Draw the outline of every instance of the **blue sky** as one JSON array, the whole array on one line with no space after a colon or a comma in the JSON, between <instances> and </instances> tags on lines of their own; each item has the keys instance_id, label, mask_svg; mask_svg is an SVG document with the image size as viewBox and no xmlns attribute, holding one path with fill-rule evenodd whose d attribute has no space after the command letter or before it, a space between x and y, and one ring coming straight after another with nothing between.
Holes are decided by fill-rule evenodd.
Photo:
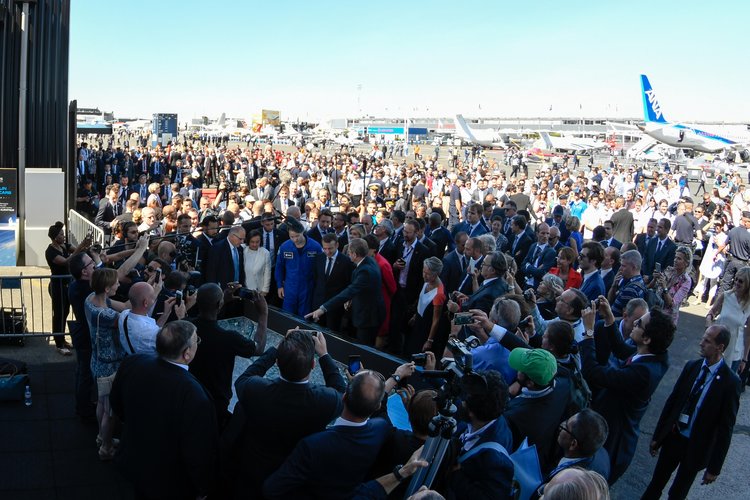
<instances>
[{"instance_id":1,"label":"blue sky","mask_svg":"<svg viewBox=\"0 0 750 500\"><path fill-rule=\"evenodd\" d=\"M69 97L83 107L95 106L123 117L148 117L155 112L178 112L180 122L203 115L249 117L263 108L281 110L282 119L314 120L363 114L382 116L450 116L458 112L468 116L575 116L642 117L638 74L647 73L669 120L749 121L746 24L750 14L750 2L646 1L411 1L352 2L327 0L309 1L278 0L264 1L131 0L126 2L72 0Z\"/></svg>"}]
</instances>

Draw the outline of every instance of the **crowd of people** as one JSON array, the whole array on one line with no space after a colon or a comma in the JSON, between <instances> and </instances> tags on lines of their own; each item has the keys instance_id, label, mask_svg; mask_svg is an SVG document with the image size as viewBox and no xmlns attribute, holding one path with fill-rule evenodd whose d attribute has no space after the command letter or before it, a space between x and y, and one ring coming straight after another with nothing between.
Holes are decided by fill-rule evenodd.
<instances>
[{"instance_id":1,"label":"crowd of people","mask_svg":"<svg viewBox=\"0 0 750 500\"><path fill-rule=\"evenodd\" d=\"M272 147L213 147L187 142L169 147L92 150L80 145L78 207L112 238L104 250L85 240L76 248L66 246L61 223L50 228L48 259L56 274L72 274L75 281L50 287L56 317L65 319L70 303L77 319L72 338L78 360L77 407L80 416L98 421L100 459L118 458L143 499L190 496L370 498L403 495L405 478L426 465L419 455L437 411L435 385L421 380L414 362L405 362L392 375L363 370L344 379L326 350L325 336L292 329L277 348L265 349L268 304L405 359L424 357L429 370L452 360L451 339L467 343L483 388L461 396L458 428L434 488L416 494L461 498L510 498L520 472L511 457L525 442L536 447L541 474L538 494L550 498L602 498L627 469L635 455L641 420L666 370L681 306L691 298L710 307L699 359L686 364L654 432L651 450L660 457L644 498L658 498L676 468L669 498L684 498L700 471L705 485L717 479L730 444L750 342L745 328L750 312L750 193L737 178L716 178L716 187L695 202L683 174L654 172L649 180L638 167L569 163L542 165L529 176L517 154L498 164L477 150L444 166L431 156L392 160L383 149L283 152ZM259 324L253 340L218 327L218 319L244 314L256 307ZM387 395L402 393L413 430L396 430L387 417ZM259 356L234 385L239 401L230 414L233 356ZM316 356L325 376L325 387L308 381ZM275 362L281 379L262 378ZM55 340L61 353L70 352L63 338ZM188 470L186 482L171 480Z\"/></svg>"}]
</instances>

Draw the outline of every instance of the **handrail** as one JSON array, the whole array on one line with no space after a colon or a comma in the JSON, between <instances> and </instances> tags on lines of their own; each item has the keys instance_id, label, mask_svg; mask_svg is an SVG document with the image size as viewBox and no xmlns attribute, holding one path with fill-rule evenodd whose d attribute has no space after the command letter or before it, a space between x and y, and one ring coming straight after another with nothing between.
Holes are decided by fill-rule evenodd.
<instances>
[{"instance_id":1,"label":"handrail","mask_svg":"<svg viewBox=\"0 0 750 500\"><path fill-rule=\"evenodd\" d=\"M93 236L93 243L97 243L103 246L105 243L105 234L103 229L97 226L88 219L74 210L70 209L68 217L68 234L71 244L76 245L77 246L91 232Z\"/></svg>"}]
</instances>

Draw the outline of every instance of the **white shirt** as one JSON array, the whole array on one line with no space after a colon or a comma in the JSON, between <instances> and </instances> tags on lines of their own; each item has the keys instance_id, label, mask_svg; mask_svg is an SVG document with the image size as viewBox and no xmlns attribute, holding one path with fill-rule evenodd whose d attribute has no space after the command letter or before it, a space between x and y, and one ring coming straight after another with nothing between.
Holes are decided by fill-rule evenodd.
<instances>
[{"instance_id":1,"label":"white shirt","mask_svg":"<svg viewBox=\"0 0 750 500\"><path fill-rule=\"evenodd\" d=\"M245 271L245 286L252 290L257 290L261 292L268 293L270 288L271 272L271 257L269 252L264 247L260 246L258 250L254 251L246 247L243 252L243 263Z\"/></svg>"},{"instance_id":2,"label":"white shirt","mask_svg":"<svg viewBox=\"0 0 750 500\"><path fill-rule=\"evenodd\" d=\"M125 350L132 354L156 354L156 350L155 343L157 334L160 329L155 320L149 316L145 316L133 313L129 309L124 311L120 314L119 323L120 340L121 344ZM124 323L127 319L128 334L132 347L132 351L125 336Z\"/></svg>"}]
</instances>

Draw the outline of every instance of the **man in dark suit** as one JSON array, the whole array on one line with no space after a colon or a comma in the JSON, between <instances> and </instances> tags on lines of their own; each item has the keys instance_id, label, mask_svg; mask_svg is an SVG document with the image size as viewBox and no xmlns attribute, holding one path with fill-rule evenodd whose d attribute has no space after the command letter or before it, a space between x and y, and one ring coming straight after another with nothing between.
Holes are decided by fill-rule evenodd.
<instances>
[{"instance_id":1,"label":"man in dark suit","mask_svg":"<svg viewBox=\"0 0 750 500\"><path fill-rule=\"evenodd\" d=\"M481 218L483 214L483 209L481 204L477 203L472 203L467 209L467 220L455 226L452 232L455 234L460 231L464 231L471 237L477 237L490 231L481 222Z\"/></svg>"},{"instance_id":2,"label":"man in dark suit","mask_svg":"<svg viewBox=\"0 0 750 500\"><path fill-rule=\"evenodd\" d=\"M228 473L234 486L234 498L260 498L263 481L279 468L300 440L307 436L324 430L328 424L340 415L343 407L342 395L346 388L346 382L340 373L333 358L328 354L325 336L320 333L314 336L302 330L290 330L278 346L270 348L252 364L235 382L238 401L231 420L222 438L223 447L229 455L226 463L237 464L236 469ZM309 383L310 373L315 364L315 353L325 380L325 386ZM278 366L281 377L270 379L263 377L275 362Z\"/></svg>"},{"instance_id":3,"label":"man in dark suit","mask_svg":"<svg viewBox=\"0 0 750 500\"><path fill-rule=\"evenodd\" d=\"M428 227L425 232L428 236L436 245L434 255L442 260L447 252L452 250L454 246L453 239L450 233L446 228L442 226L442 216L436 212L432 212L429 217L428 222Z\"/></svg>"},{"instance_id":4,"label":"man in dark suit","mask_svg":"<svg viewBox=\"0 0 750 500\"><path fill-rule=\"evenodd\" d=\"M620 250L614 247L606 247L604 250L604 257L601 265L600 272L604 285L605 292L607 293L612 286L614 281L614 278L618 273L620 266Z\"/></svg>"},{"instance_id":5,"label":"man in dark suit","mask_svg":"<svg viewBox=\"0 0 750 500\"><path fill-rule=\"evenodd\" d=\"M345 213L338 212L333 215L332 229L338 240L338 247L339 251L343 251L344 247L348 244L349 238L347 230L347 218Z\"/></svg>"},{"instance_id":6,"label":"man in dark suit","mask_svg":"<svg viewBox=\"0 0 750 500\"><path fill-rule=\"evenodd\" d=\"M314 266L314 287L312 305L313 309L316 309L345 289L351 282L354 265L348 257L338 250L338 240L335 234L329 233L324 235L322 241L323 253L317 255ZM329 311L322 320L322 324L339 333L344 312L343 305L333 310Z\"/></svg>"},{"instance_id":7,"label":"man in dark suit","mask_svg":"<svg viewBox=\"0 0 750 500\"><path fill-rule=\"evenodd\" d=\"M473 279L475 272L479 272L477 279L478 284L481 284L483 280L481 273L481 267L484 256L484 244L480 238L469 238L464 245L464 260L466 266L456 289L458 292L469 295L473 293Z\"/></svg>"},{"instance_id":8,"label":"man in dark suit","mask_svg":"<svg viewBox=\"0 0 750 500\"><path fill-rule=\"evenodd\" d=\"M668 235L672 225L669 219L663 218L657 223L656 230L656 237L650 241L645 253L641 270L644 278L650 278L653 274L657 263L660 265L662 270L666 270L666 268L673 265L677 247L673 240Z\"/></svg>"},{"instance_id":9,"label":"man in dark suit","mask_svg":"<svg viewBox=\"0 0 750 500\"><path fill-rule=\"evenodd\" d=\"M373 258L368 256L369 248L367 244L363 239L355 238L349 244L349 257L354 265L356 266L351 276L351 283L342 291L328 300L315 310L304 317L316 321L325 314L333 314L346 302L352 300L352 324L356 328L358 341L364 344L373 346L378 331L386 315L385 306L381 292L377 293L382 285L382 280L379 267Z\"/></svg>"},{"instance_id":10,"label":"man in dark suit","mask_svg":"<svg viewBox=\"0 0 750 500\"><path fill-rule=\"evenodd\" d=\"M446 295L457 290L466 273L468 261L464 253L465 247L468 237L465 232L458 232L455 237L455 249L446 254L443 260L443 269L440 277L445 289Z\"/></svg>"},{"instance_id":11,"label":"man in dark suit","mask_svg":"<svg viewBox=\"0 0 750 500\"><path fill-rule=\"evenodd\" d=\"M202 229L201 233L196 239L198 245L196 269L202 271L205 278L205 271L208 267L209 252L214 245L219 243L222 239L219 235L219 221L215 216L209 215L203 219L200 223Z\"/></svg>"},{"instance_id":12,"label":"man in dark suit","mask_svg":"<svg viewBox=\"0 0 750 500\"><path fill-rule=\"evenodd\" d=\"M202 498L210 494L214 484L218 447L218 430L214 405L210 396L197 379L186 370L194 358L200 341L195 326L188 322L179 320L168 323L157 335L156 346L158 357L141 354L127 356L118 369L110 394L110 401L113 413L124 423L121 441L116 459L123 471L123 475L132 482L137 498Z\"/></svg>"},{"instance_id":13,"label":"man in dark suit","mask_svg":"<svg viewBox=\"0 0 750 500\"><path fill-rule=\"evenodd\" d=\"M266 328L268 311L265 299L260 294L253 303L259 315L257 328L255 330L254 339L247 338L237 331L225 329L218 325L218 316L224 305L224 293L220 287L214 283L205 283L197 290L197 304L199 308L199 317L192 321L201 339L201 348L188 369L203 385L211 395L215 404L219 426L222 430L231 416L228 407L232 394L232 375L236 356L248 358L264 351L266 342Z\"/></svg>"},{"instance_id":14,"label":"man in dark suit","mask_svg":"<svg viewBox=\"0 0 750 500\"><path fill-rule=\"evenodd\" d=\"M512 238L509 238L510 252L509 252L516 262L519 270L516 277L517 281L522 282L521 265L528 252L532 242L531 238L527 235L525 231L527 224L525 217L521 215L515 215L511 222L511 226Z\"/></svg>"},{"instance_id":15,"label":"man in dark suit","mask_svg":"<svg viewBox=\"0 0 750 500\"><path fill-rule=\"evenodd\" d=\"M266 499L315 497L335 500L350 498L356 489L366 478L391 430L390 424L384 419L370 417L380 406L384 392L385 382L382 376L368 370L362 370L353 377L346 390L342 414L329 429L307 437L300 441L281 467L264 482L263 493Z\"/></svg>"},{"instance_id":16,"label":"man in dark suit","mask_svg":"<svg viewBox=\"0 0 750 500\"><path fill-rule=\"evenodd\" d=\"M423 244L428 250L428 256L435 256L436 248L437 244L425 235L426 223L423 219L419 218L415 220L419 224L419 229L417 234L417 238L419 242Z\"/></svg>"},{"instance_id":17,"label":"man in dark suit","mask_svg":"<svg viewBox=\"0 0 750 500\"><path fill-rule=\"evenodd\" d=\"M99 203L99 208L95 218L94 222L98 227L102 228L105 234L110 235L112 231L111 223L114 221L117 216L122 214L124 211L118 200L119 196L119 184L113 184L106 187L107 197L101 199Z\"/></svg>"},{"instance_id":18,"label":"man in dark suit","mask_svg":"<svg viewBox=\"0 0 750 500\"><path fill-rule=\"evenodd\" d=\"M396 248L391 239L393 232L393 226L390 220L384 219L378 225L373 228L373 234L379 239L379 248L377 253L386 259L389 263L393 264L396 259Z\"/></svg>"},{"instance_id":19,"label":"man in dark suit","mask_svg":"<svg viewBox=\"0 0 750 500\"><path fill-rule=\"evenodd\" d=\"M243 227L239 226L234 226L229 231L226 238L212 246L209 252L208 261L208 265L204 269L206 281L216 283L224 290L229 282L245 283L243 255L241 245L245 239L245 231Z\"/></svg>"},{"instance_id":20,"label":"man in dark suit","mask_svg":"<svg viewBox=\"0 0 750 500\"><path fill-rule=\"evenodd\" d=\"M407 330L410 313L416 306L424 281L422 276L424 260L428 257L428 249L416 239L418 224L412 220L407 220L402 229L403 239L403 244L396 248L396 260L393 264L394 277L398 288L392 299L391 324L389 335L389 349L393 352L400 352L403 340L403 334Z\"/></svg>"},{"instance_id":21,"label":"man in dark suit","mask_svg":"<svg viewBox=\"0 0 750 500\"><path fill-rule=\"evenodd\" d=\"M507 262L502 252L494 252L487 255L483 260L480 271L484 279L481 286L474 293L469 296L465 294L458 293L457 298L458 303L451 300L447 305L448 310L454 313L459 311L469 311L472 309L479 309L488 314L496 298L501 296L509 292L510 288L504 277L507 272Z\"/></svg>"},{"instance_id":22,"label":"man in dark suit","mask_svg":"<svg viewBox=\"0 0 750 500\"><path fill-rule=\"evenodd\" d=\"M686 498L698 471L705 469L701 484L711 484L719 475L731 441L740 398L740 380L723 359L724 350L730 341L730 332L724 325L713 325L707 328L700 342L701 359L687 362L662 410L650 447L652 457L659 453L659 458L651 481L643 495L643 499L658 499L674 470L679 467L673 483L669 491L669 498Z\"/></svg>"},{"instance_id":23,"label":"man in dark suit","mask_svg":"<svg viewBox=\"0 0 750 500\"><path fill-rule=\"evenodd\" d=\"M523 289L530 287L536 289L541 279L556 263L557 252L549 245L549 239L550 227L545 223L541 223L537 228L536 235L537 241L531 245L528 252L522 262L518 272L524 275L525 281L519 283Z\"/></svg>"},{"instance_id":24,"label":"man in dark suit","mask_svg":"<svg viewBox=\"0 0 750 500\"><path fill-rule=\"evenodd\" d=\"M618 240L614 237L614 226L612 220L606 220L603 225L605 231L605 235L604 239L599 243L605 248L610 247L614 247L619 250L622 246L622 242Z\"/></svg>"},{"instance_id":25,"label":"man in dark suit","mask_svg":"<svg viewBox=\"0 0 750 500\"><path fill-rule=\"evenodd\" d=\"M668 357L667 350L673 339L676 328L670 317L658 309L650 311L634 322L630 337L635 345L627 344L615 329L615 319L607 299L602 298L597 309L604 321L595 329L596 310L589 307L582 313L585 330L584 338L579 344L581 355L582 373L590 386L600 388L591 406L607 420L609 427L609 434L604 446L611 459L610 484L614 484L627 469L634 455L639 435L639 423L646 411L653 394L668 368ZM609 352L625 362L623 366L618 367L600 363L597 359L609 358Z\"/></svg>"},{"instance_id":26,"label":"man in dark suit","mask_svg":"<svg viewBox=\"0 0 750 500\"><path fill-rule=\"evenodd\" d=\"M656 229L658 222L655 218L651 218L648 222L646 228L646 232L636 235L634 242L638 250L641 255L646 256L646 251L651 240L656 239Z\"/></svg>"},{"instance_id":27,"label":"man in dark suit","mask_svg":"<svg viewBox=\"0 0 750 500\"><path fill-rule=\"evenodd\" d=\"M563 219L565 213L565 209L560 204L554 207L552 213L552 217L546 219L545 222L551 227L557 227L560 232L560 241L565 242L569 241L570 236L570 232L567 227L566 223Z\"/></svg>"},{"instance_id":28,"label":"man in dark suit","mask_svg":"<svg viewBox=\"0 0 750 500\"><path fill-rule=\"evenodd\" d=\"M168 173L168 167L163 158L159 154L159 156L153 158L149 169L150 177L153 182L161 183L162 177L163 176Z\"/></svg>"},{"instance_id":29,"label":"man in dark suit","mask_svg":"<svg viewBox=\"0 0 750 500\"><path fill-rule=\"evenodd\" d=\"M330 233L333 215L329 210L325 209L320 212L317 224L316 226L307 231L306 236L320 244L322 244L322 239L324 235Z\"/></svg>"},{"instance_id":30,"label":"man in dark suit","mask_svg":"<svg viewBox=\"0 0 750 500\"><path fill-rule=\"evenodd\" d=\"M579 265L583 280L580 291L584 293L590 302L602 295L606 296L607 292L604 281L601 275L600 270L604 257L604 250L599 243L591 241L584 243L579 254Z\"/></svg>"}]
</instances>

